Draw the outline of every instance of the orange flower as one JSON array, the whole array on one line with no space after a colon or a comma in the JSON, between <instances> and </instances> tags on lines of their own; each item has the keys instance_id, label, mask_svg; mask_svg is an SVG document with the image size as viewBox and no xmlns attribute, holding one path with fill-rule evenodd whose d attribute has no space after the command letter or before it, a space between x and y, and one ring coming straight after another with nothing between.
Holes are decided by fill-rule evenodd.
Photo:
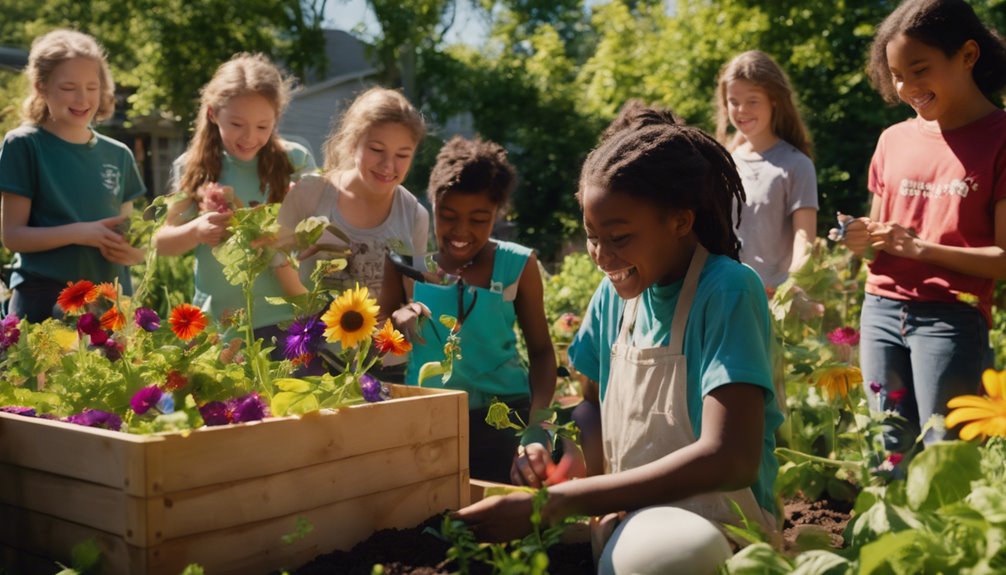
<instances>
[{"instance_id":1,"label":"orange flower","mask_svg":"<svg viewBox=\"0 0 1006 575\"><path fill-rule=\"evenodd\" d=\"M109 282L104 282L99 284L95 287L98 295L110 301L115 301L118 296L118 290L114 284Z\"/></svg>"},{"instance_id":2,"label":"orange flower","mask_svg":"<svg viewBox=\"0 0 1006 575\"><path fill-rule=\"evenodd\" d=\"M390 352L396 355L402 355L409 352L412 348L411 343L405 340L404 336L394 328L390 319L388 319L381 330L374 336L374 344L378 351L382 354Z\"/></svg>"},{"instance_id":3,"label":"orange flower","mask_svg":"<svg viewBox=\"0 0 1006 575\"><path fill-rule=\"evenodd\" d=\"M95 286L91 281L83 280L75 283L68 282L67 287L63 289L57 299L57 303L64 312L73 313L80 311L85 305L92 302L98 297L99 293Z\"/></svg>"},{"instance_id":4,"label":"orange flower","mask_svg":"<svg viewBox=\"0 0 1006 575\"><path fill-rule=\"evenodd\" d=\"M115 331L122 329L126 324L126 320L125 315L114 306L101 316L100 322L103 329Z\"/></svg>"},{"instance_id":5,"label":"orange flower","mask_svg":"<svg viewBox=\"0 0 1006 575\"><path fill-rule=\"evenodd\" d=\"M199 308L190 304L180 304L173 309L170 315L169 321L172 330L178 338L186 341L191 339L196 336L204 330L208 324L207 318Z\"/></svg>"}]
</instances>

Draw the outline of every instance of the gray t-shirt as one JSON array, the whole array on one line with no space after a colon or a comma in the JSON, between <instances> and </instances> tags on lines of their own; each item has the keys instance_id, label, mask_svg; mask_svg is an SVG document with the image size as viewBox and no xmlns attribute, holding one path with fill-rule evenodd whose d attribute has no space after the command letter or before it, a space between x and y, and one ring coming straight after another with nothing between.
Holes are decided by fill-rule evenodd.
<instances>
[{"instance_id":1,"label":"gray t-shirt","mask_svg":"<svg viewBox=\"0 0 1006 575\"><path fill-rule=\"evenodd\" d=\"M429 219L428 212L407 189L401 186L396 189L390 214L382 223L372 228L358 228L345 221L337 206L339 190L326 176L313 174L304 177L294 186L284 200L277 219L286 233L290 233L300 221L312 216L325 216L348 236L352 243L348 246L329 231L325 231L319 243L351 248L347 268L326 278L330 288L342 290L353 288L357 284L368 287L372 298L379 295L383 278L385 253L390 249L415 258L421 262L426 254ZM299 268L300 279L305 286L312 287L310 276L319 260L331 258L324 251L303 260ZM278 266L282 259L273 263Z\"/></svg>"},{"instance_id":2,"label":"gray t-shirt","mask_svg":"<svg viewBox=\"0 0 1006 575\"><path fill-rule=\"evenodd\" d=\"M762 153L735 151L733 156L746 193L746 203L742 209L741 224L737 231L742 244L741 261L755 269L766 287L776 287L787 279L793 255L794 232L792 214L800 208L818 208L816 172L811 159L786 141L781 141Z\"/></svg>"}]
</instances>

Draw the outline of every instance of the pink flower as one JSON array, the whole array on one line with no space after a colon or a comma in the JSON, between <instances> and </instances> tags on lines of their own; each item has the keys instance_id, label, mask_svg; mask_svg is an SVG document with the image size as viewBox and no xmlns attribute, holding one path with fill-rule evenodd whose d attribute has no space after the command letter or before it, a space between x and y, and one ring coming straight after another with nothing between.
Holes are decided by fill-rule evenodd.
<instances>
[{"instance_id":1,"label":"pink flower","mask_svg":"<svg viewBox=\"0 0 1006 575\"><path fill-rule=\"evenodd\" d=\"M904 455L900 453L891 453L886 459L887 462L891 464L892 467L896 467L904 459Z\"/></svg>"},{"instance_id":2,"label":"pink flower","mask_svg":"<svg viewBox=\"0 0 1006 575\"><path fill-rule=\"evenodd\" d=\"M875 381L870 381L869 384L869 389L875 394L879 394L883 387L881 384Z\"/></svg>"},{"instance_id":3,"label":"pink flower","mask_svg":"<svg viewBox=\"0 0 1006 575\"><path fill-rule=\"evenodd\" d=\"M840 327L828 333L827 336L828 340L833 344L838 345L845 345L854 346L858 344L860 340L860 334L856 329L849 327Z\"/></svg>"},{"instance_id":4,"label":"pink flower","mask_svg":"<svg viewBox=\"0 0 1006 575\"><path fill-rule=\"evenodd\" d=\"M907 392L905 388L894 390L888 392L888 398L896 404L900 403L904 398Z\"/></svg>"},{"instance_id":5,"label":"pink flower","mask_svg":"<svg viewBox=\"0 0 1006 575\"><path fill-rule=\"evenodd\" d=\"M130 404L134 412L140 415L145 414L150 408L154 407L161 398L163 393L159 387L155 385L151 385L143 388L137 391L130 400Z\"/></svg>"}]
</instances>

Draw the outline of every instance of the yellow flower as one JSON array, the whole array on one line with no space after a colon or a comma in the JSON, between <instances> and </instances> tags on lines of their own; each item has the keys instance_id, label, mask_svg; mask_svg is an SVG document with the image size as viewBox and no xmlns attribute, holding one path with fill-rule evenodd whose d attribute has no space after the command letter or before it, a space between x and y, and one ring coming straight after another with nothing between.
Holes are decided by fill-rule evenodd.
<instances>
[{"instance_id":1,"label":"yellow flower","mask_svg":"<svg viewBox=\"0 0 1006 575\"><path fill-rule=\"evenodd\" d=\"M953 410L945 418L945 423L948 428L955 427L961 423L968 422L959 432L959 437L964 440L970 440L980 436L1006 436L1006 371L999 372L988 368L982 375L982 382L988 396L965 395L952 398L946 405Z\"/></svg>"},{"instance_id":2,"label":"yellow flower","mask_svg":"<svg viewBox=\"0 0 1006 575\"><path fill-rule=\"evenodd\" d=\"M859 369L855 367L841 366L834 366L821 369L815 372L816 385L822 388L829 399L833 400L840 397L844 399L848 394L851 389L863 383L863 378Z\"/></svg>"},{"instance_id":3,"label":"yellow flower","mask_svg":"<svg viewBox=\"0 0 1006 575\"><path fill-rule=\"evenodd\" d=\"M375 299L369 297L369 289L357 285L355 289L346 290L332 303L321 319L326 324L325 336L327 341L332 342L339 341L344 349L352 348L369 338L377 323L376 318L379 308Z\"/></svg>"},{"instance_id":4,"label":"yellow flower","mask_svg":"<svg viewBox=\"0 0 1006 575\"><path fill-rule=\"evenodd\" d=\"M58 328L53 330L53 336L57 344L61 347L63 351L70 351L76 348L78 343L78 334L76 330L62 328Z\"/></svg>"}]
</instances>

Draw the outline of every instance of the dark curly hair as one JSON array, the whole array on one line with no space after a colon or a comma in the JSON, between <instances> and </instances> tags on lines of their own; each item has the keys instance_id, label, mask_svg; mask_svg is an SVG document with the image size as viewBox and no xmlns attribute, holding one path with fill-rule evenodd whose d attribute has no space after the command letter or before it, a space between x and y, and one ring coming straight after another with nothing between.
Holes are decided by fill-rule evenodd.
<instances>
[{"instance_id":1,"label":"dark curly hair","mask_svg":"<svg viewBox=\"0 0 1006 575\"><path fill-rule=\"evenodd\" d=\"M582 208L584 190L592 186L613 193L628 194L645 200L664 210L692 210L695 215L693 229L702 245L712 253L726 255L739 261L740 243L735 231L731 212L736 205L738 226L740 221L740 208L746 202L743 186L729 152L712 137L699 129L683 125L665 115L665 121L634 124L616 132L590 153L582 169L577 196ZM660 112L645 115L652 120L659 116Z\"/></svg>"},{"instance_id":2,"label":"dark curly hair","mask_svg":"<svg viewBox=\"0 0 1006 575\"><path fill-rule=\"evenodd\" d=\"M436 163L431 173L428 188L428 197L431 203L436 204L447 192L456 192L468 194L479 193L486 193L497 206L504 207L508 202L516 181L516 171L507 158L507 153L503 147L493 142L479 139L470 140L456 135L442 147L437 156Z\"/></svg>"},{"instance_id":3,"label":"dark curly hair","mask_svg":"<svg viewBox=\"0 0 1006 575\"><path fill-rule=\"evenodd\" d=\"M872 83L888 103L896 104L899 100L891 79L886 49L889 42L901 34L941 50L949 59L969 40L973 40L979 45L980 55L971 73L977 86L991 101L1006 88L1006 44L998 33L981 22L971 6L963 0L906 0L880 24L870 49L868 72Z\"/></svg>"},{"instance_id":4,"label":"dark curly hair","mask_svg":"<svg viewBox=\"0 0 1006 575\"><path fill-rule=\"evenodd\" d=\"M601 134L599 141L603 142L623 130L632 126L639 127L655 124L684 124L683 120L676 116L671 109L648 105L640 99L633 98L626 101L620 109L618 114Z\"/></svg>"}]
</instances>

